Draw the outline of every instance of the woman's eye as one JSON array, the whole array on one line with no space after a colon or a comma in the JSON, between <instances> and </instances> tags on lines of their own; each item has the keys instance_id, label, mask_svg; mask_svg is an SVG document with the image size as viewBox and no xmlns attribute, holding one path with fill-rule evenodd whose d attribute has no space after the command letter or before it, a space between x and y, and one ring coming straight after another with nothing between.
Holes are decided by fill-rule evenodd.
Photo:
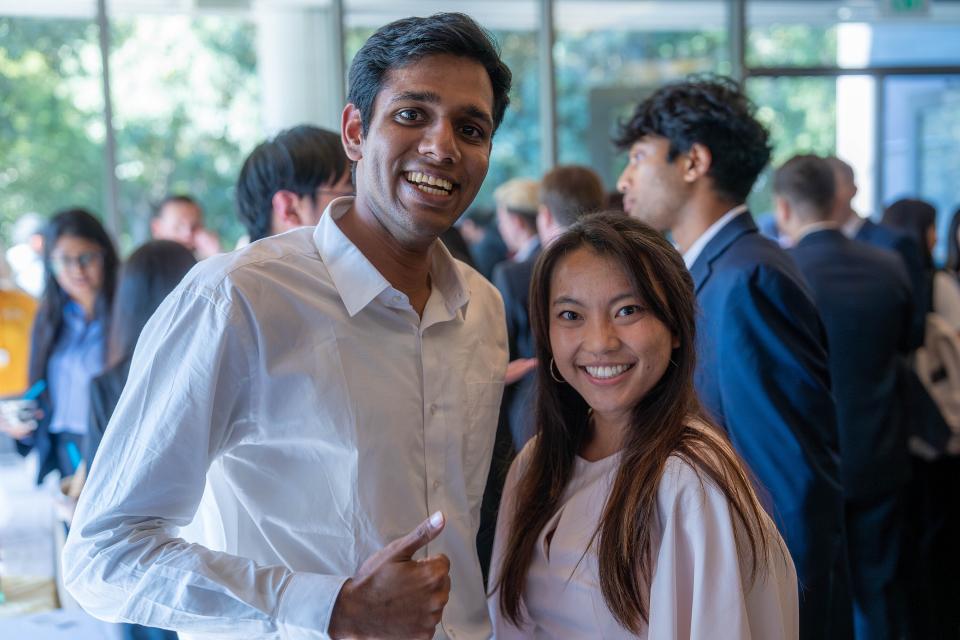
<instances>
[{"instance_id":1,"label":"woman's eye","mask_svg":"<svg viewBox=\"0 0 960 640\"><path fill-rule=\"evenodd\" d=\"M620 317L633 315L641 311L640 305L628 305L618 310L616 316Z\"/></svg>"},{"instance_id":2,"label":"woman's eye","mask_svg":"<svg viewBox=\"0 0 960 640\"><path fill-rule=\"evenodd\" d=\"M558 314L561 319L569 321L573 321L579 318L578 314L572 311L568 310L564 310Z\"/></svg>"}]
</instances>

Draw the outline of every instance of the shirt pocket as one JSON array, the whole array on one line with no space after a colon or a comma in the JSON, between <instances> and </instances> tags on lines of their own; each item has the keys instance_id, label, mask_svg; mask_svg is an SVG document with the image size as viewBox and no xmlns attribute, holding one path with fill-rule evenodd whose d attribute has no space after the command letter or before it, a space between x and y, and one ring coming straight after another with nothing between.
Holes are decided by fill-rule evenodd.
<instances>
[{"instance_id":1,"label":"shirt pocket","mask_svg":"<svg viewBox=\"0 0 960 640\"><path fill-rule=\"evenodd\" d=\"M485 486L498 423L499 407L503 391L502 382L466 382L466 404L465 427L463 438L463 465L467 498L472 501L482 497Z\"/></svg>"}]
</instances>

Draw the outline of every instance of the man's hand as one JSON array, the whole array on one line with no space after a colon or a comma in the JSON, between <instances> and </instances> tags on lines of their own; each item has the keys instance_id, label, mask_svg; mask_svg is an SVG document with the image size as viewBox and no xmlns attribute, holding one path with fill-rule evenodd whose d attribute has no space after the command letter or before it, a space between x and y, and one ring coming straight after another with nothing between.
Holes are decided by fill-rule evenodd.
<instances>
[{"instance_id":1,"label":"man's hand","mask_svg":"<svg viewBox=\"0 0 960 640\"><path fill-rule=\"evenodd\" d=\"M369 558L361 567L357 574L343 585L332 612L328 634L333 638L432 638L448 599L451 585L449 574L450 563L447 557L441 554L420 560L411 560L414 553L437 537L444 527L445 519L439 510L404 537L395 540Z\"/></svg>"}]
</instances>

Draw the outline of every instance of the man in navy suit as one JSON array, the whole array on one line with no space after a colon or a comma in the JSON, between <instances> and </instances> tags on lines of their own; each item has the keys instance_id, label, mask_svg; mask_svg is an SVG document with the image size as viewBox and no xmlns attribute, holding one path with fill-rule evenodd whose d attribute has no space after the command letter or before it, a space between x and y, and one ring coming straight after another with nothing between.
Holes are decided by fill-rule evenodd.
<instances>
[{"instance_id":1,"label":"man in navy suit","mask_svg":"<svg viewBox=\"0 0 960 640\"><path fill-rule=\"evenodd\" d=\"M792 260L778 245L760 235L744 203L757 177L770 158L769 135L753 116L754 108L732 80L702 79L665 86L637 106L615 142L629 153L629 162L618 182L627 213L671 234L693 275L699 305L697 391L706 409L725 430L753 473L795 562L801 588L800 631L804 639L849 637L851 629L835 407L831 393L824 329L807 287Z\"/></svg>"},{"instance_id":2,"label":"man in navy suit","mask_svg":"<svg viewBox=\"0 0 960 640\"><path fill-rule=\"evenodd\" d=\"M773 184L778 226L794 247L789 251L810 286L828 334L830 372L837 409L849 561L854 600L854 625L857 639L900 638L903 591L896 577L903 524L901 495L907 480L910 463L903 417L904 404L897 391L899 358L910 351L913 304L911 286L904 266L895 254L846 237L832 218L835 186L833 169L825 159L810 155L793 157L775 172Z\"/></svg>"},{"instance_id":3,"label":"man in navy suit","mask_svg":"<svg viewBox=\"0 0 960 640\"><path fill-rule=\"evenodd\" d=\"M900 257L909 277L914 300L911 327L911 345L914 349L922 344L925 328L926 315L930 308L930 286L927 282L921 248L914 238L896 229L875 223L868 218L861 217L853 208L852 201L858 190L851 165L832 155L826 159L833 169L836 189L833 218L847 237L896 253Z\"/></svg>"}]
</instances>

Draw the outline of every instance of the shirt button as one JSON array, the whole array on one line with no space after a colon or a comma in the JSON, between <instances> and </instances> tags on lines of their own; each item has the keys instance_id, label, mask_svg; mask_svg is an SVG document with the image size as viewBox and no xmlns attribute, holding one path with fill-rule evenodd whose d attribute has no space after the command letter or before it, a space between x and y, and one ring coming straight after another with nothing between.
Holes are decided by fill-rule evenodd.
<instances>
[{"instance_id":1,"label":"shirt button","mask_svg":"<svg viewBox=\"0 0 960 640\"><path fill-rule=\"evenodd\" d=\"M436 414L438 410L438 408L436 404L432 404L429 406L429 410L431 414Z\"/></svg>"},{"instance_id":2,"label":"shirt button","mask_svg":"<svg viewBox=\"0 0 960 640\"><path fill-rule=\"evenodd\" d=\"M440 488L441 484L442 483L438 480L435 480L433 483L433 488L434 490L438 490Z\"/></svg>"}]
</instances>

